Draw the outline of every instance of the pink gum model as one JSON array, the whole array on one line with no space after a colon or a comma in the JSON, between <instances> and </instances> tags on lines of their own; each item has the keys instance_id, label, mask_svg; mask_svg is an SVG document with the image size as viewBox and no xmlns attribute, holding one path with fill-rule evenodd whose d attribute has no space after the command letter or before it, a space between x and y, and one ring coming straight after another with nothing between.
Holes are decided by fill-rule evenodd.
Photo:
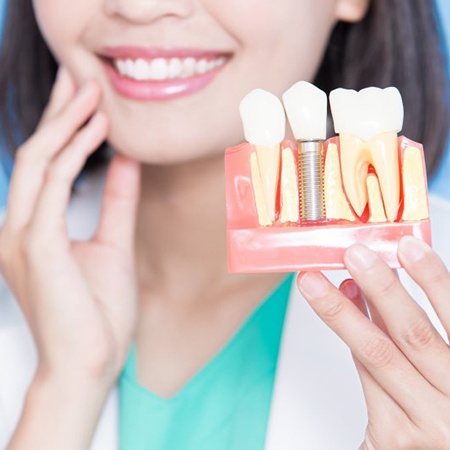
<instances>
[{"instance_id":1,"label":"pink gum model","mask_svg":"<svg viewBox=\"0 0 450 450\"><path fill-rule=\"evenodd\" d=\"M345 250L354 243L362 243L376 252L393 268L401 267L397 257L398 242L402 236L411 235L431 244L430 220L404 222L400 220L390 223L364 223L366 213L355 222L333 220L314 225L297 223L283 224L277 219L272 226L260 226L253 191L250 162L250 156L255 148L250 144L245 143L228 149L225 154L228 255L228 267L230 272L288 272L304 270L344 269L343 257ZM421 149L423 161L423 150L422 146L404 137L398 137L398 147L400 162L406 147L413 146ZM291 147L296 161L297 157L294 143L285 140L280 148ZM329 143L336 143L339 149L339 138L335 137L325 142L325 155ZM399 218L402 212L403 192L400 196Z\"/></svg>"}]
</instances>

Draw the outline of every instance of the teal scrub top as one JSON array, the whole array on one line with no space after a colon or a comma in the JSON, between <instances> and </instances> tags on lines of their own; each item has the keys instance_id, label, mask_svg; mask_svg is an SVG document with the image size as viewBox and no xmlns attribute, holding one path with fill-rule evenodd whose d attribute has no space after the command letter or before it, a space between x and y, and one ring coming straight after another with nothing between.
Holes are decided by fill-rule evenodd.
<instances>
[{"instance_id":1,"label":"teal scrub top","mask_svg":"<svg viewBox=\"0 0 450 450\"><path fill-rule=\"evenodd\" d=\"M283 324L293 275L291 273L253 312L225 346L189 381L172 398L163 398L153 393L139 383L136 371L136 346L132 346L119 381L119 409L120 413L119 440L120 450L262 450L264 446Z\"/></svg>"}]
</instances>

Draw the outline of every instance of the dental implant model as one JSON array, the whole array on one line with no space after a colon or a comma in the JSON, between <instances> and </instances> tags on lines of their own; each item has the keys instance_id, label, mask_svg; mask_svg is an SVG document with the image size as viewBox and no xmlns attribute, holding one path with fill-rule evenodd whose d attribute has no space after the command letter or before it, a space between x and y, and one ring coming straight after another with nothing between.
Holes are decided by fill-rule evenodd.
<instances>
[{"instance_id":1,"label":"dental implant model","mask_svg":"<svg viewBox=\"0 0 450 450\"><path fill-rule=\"evenodd\" d=\"M323 177L324 167L324 150L323 143L326 138L327 108L327 98L325 93L310 83L299 81L283 94L283 101L294 136L298 144L298 163L300 194L300 203L301 219L303 223L321 221L325 219L324 183Z\"/></svg>"},{"instance_id":2,"label":"dental implant model","mask_svg":"<svg viewBox=\"0 0 450 450\"><path fill-rule=\"evenodd\" d=\"M329 94L335 129L339 135L325 141L327 100L325 94L313 85L302 81L291 87L282 97L296 143L284 139L285 118L282 105L276 96L261 90L252 91L241 103L240 111L244 126L244 133L248 142L226 150L225 157L228 233L228 263L230 272L257 272L338 269L344 268L343 255L346 249L355 242L363 243L375 251L392 267L400 267L397 257L398 242L403 235L412 235L431 243L425 163L422 146L404 137L396 137L403 124L403 105L399 91L395 88L380 89L372 87L359 91L338 89Z\"/></svg>"}]
</instances>

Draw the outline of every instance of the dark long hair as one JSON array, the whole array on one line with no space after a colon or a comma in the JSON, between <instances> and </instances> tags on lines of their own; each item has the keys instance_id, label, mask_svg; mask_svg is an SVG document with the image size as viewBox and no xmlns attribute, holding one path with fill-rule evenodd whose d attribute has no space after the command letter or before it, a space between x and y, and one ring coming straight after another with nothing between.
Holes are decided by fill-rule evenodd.
<instances>
[{"instance_id":1,"label":"dark long hair","mask_svg":"<svg viewBox=\"0 0 450 450\"><path fill-rule=\"evenodd\" d=\"M405 107L405 119L403 134L424 144L429 176L435 171L443 155L449 129L449 91L443 45L442 32L437 16L435 4L432 0L372 0L366 17L360 22L353 24L339 22L334 29L315 82L322 89L328 93L333 89L339 87L358 89L373 85L381 87L396 86L401 92ZM0 123L7 146L12 153L34 130L45 106L55 77L57 65L38 29L33 10L31 0L10 0L7 9L7 18L4 38L0 55Z\"/></svg>"}]
</instances>

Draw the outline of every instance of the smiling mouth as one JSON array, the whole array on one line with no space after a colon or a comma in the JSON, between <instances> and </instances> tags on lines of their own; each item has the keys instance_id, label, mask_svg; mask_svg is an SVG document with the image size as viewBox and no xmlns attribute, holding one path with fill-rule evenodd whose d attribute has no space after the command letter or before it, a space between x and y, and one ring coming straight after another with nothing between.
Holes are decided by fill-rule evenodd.
<instances>
[{"instance_id":1,"label":"smiling mouth","mask_svg":"<svg viewBox=\"0 0 450 450\"><path fill-rule=\"evenodd\" d=\"M104 48L100 54L100 58L117 72L122 77L128 78L137 81L162 81L178 79L184 79L206 74L222 67L231 57L230 52L225 52L191 49L168 49L154 48L132 47L123 46L121 47L112 47Z\"/></svg>"},{"instance_id":2,"label":"smiling mouth","mask_svg":"<svg viewBox=\"0 0 450 450\"><path fill-rule=\"evenodd\" d=\"M102 50L99 56L104 64L113 86L119 94L135 100L154 101L168 100L185 95L192 94L206 87L219 73L232 57L232 53L193 49L171 49L132 47L110 47Z\"/></svg>"},{"instance_id":3,"label":"smiling mouth","mask_svg":"<svg viewBox=\"0 0 450 450\"><path fill-rule=\"evenodd\" d=\"M116 70L119 75L136 81L164 81L169 80L184 79L206 74L219 68L225 64L227 60L227 56L220 56L215 58L202 58L198 59L194 57L181 58L177 57L167 58L159 57L151 59L138 58L136 59L126 58L108 59L108 63Z\"/></svg>"}]
</instances>

